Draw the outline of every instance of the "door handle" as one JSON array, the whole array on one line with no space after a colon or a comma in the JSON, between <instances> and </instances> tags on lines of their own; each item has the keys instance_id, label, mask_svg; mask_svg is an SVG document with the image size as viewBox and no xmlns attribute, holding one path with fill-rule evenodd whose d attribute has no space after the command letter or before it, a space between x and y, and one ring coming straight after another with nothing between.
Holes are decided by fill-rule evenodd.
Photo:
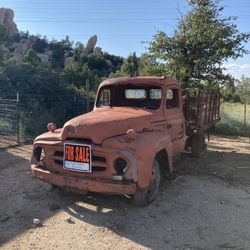
<instances>
[{"instance_id":1,"label":"door handle","mask_svg":"<svg viewBox=\"0 0 250 250\"><path fill-rule=\"evenodd\" d=\"M169 129L172 128L172 124L170 123L168 124L167 125L168 130Z\"/></svg>"}]
</instances>

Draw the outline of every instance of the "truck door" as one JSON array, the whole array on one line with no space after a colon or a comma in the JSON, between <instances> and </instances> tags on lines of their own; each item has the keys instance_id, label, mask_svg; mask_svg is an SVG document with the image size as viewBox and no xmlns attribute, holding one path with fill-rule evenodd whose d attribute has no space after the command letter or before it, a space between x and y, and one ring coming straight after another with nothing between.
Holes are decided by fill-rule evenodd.
<instances>
[{"instance_id":1,"label":"truck door","mask_svg":"<svg viewBox=\"0 0 250 250\"><path fill-rule=\"evenodd\" d=\"M180 89L176 86L172 87L168 87L167 89L165 101L165 113L166 121L167 125L166 126L172 142L172 146L173 154L183 151L183 150L185 146L185 120L182 107L181 94L181 93Z\"/></svg>"}]
</instances>

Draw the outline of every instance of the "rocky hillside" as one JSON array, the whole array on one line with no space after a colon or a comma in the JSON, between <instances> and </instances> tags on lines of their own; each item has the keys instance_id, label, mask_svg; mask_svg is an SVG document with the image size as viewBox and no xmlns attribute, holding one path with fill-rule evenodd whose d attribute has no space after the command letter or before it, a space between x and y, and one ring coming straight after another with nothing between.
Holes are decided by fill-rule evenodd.
<instances>
[{"instance_id":1,"label":"rocky hillside","mask_svg":"<svg viewBox=\"0 0 250 250\"><path fill-rule=\"evenodd\" d=\"M45 37L31 35L27 32L22 32L18 30L13 18L14 14L13 10L0 8L0 98L15 98L19 92L21 110L20 123L20 127L24 135L33 136L45 130L47 122L53 121L62 126L65 121L86 111L86 96L89 92L90 105L93 102L97 87L103 78L107 78L111 74L120 69L124 58L104 52L101 48L96 47L97 41L97 36L93 35L86 44L70 41L68 37L61 40L49 40ZM89 81L89 87L86 92L86 82ZM10 123L5 126L12 126ZM39 123L37 121L39 114Z\"/></svg>"},{"instance_id":2,"label":"rocky hillside","mask_svg":"<svg viewBox=\"0 0 250 250\"><path fill-rule=\"evenodd\" d=\"M79 42L75 44L67 37L59 41L50 41L45 37L29 35L29 33L19 32L18 28L14 21L14 11L10 9L0 8L0 43L3 51L7 51L10 55L11 59L18 63L23 62L28 52L29 54L31 49L39 59L38 59L41 63L52 66L52 68L64 68L73 63L76 52L78 53L78 59L87 62L89 57L95 56L105 61L105 65L110 68L105 70L106 73L101 76L106 76L111 73L116 71L121 66L123 59L120 57L114 56L102 51L101 47L96 47L97 41L97 36L93 35L85 45Z\"/></svg>"}]
</instances>

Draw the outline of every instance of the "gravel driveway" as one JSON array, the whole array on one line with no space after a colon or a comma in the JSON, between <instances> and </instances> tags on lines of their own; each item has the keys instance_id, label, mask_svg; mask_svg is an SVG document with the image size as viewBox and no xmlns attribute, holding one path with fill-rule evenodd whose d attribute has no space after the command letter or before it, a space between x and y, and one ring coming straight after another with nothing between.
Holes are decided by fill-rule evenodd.
<instances>
[{"instance_id":1,"label":"gravel driveway","mask_svg":"<svg viewBox=\"0 0 250 250\"><path fill-rule=\"evenodd\" d=\"M213 137L209 143L208 150L200 159L191 158L188 154L184 155L181 162L178 166L174 177L163 184L161 191L156 201L147 207L139 208L130 205L128 198L124 197L93 194L82 196L71 194L64 194L46 184L32 177L29 167L29 160L32 146L28 145L8 149L0 151L0 243L1 249L117 249L195 249L223 249L250 249L250 138ZM41 225L36 226L33 222L34 217L41 221Z\"/></svg>"}]
</instances>

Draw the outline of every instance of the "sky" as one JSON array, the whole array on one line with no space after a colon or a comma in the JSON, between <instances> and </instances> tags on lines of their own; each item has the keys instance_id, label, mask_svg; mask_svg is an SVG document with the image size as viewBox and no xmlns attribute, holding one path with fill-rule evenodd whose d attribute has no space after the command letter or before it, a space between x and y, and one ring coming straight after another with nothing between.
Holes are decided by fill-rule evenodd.
<instances>
[{"instance_id":1,"label":"sky","mask_svg":"<svg viewBox=\"0 0 250 250\"><path fill-rule=\"evenodd\" d=\"M0 7L10 8L14 10L15 14L14 20L20 31L29 31L30 34L46 36L50 39L61 39L68 35L73 42L81 41L85 44L92 35L97 35L98 39L96 46L100 47L111 54L123 56L127 56L132 52L136 52L138 56L147 51L147 45L158 31L165 31L168 35L172 35L181 13L185 14L188 10L187 1L185 0L82 0L0 0ZM221 4L225 7L222 17L233 16L239 17L236 22L238 29L242 32L250 32L250 1L246 0L221 0ZM250 77L250 53L241 58L236 60L230 60L224 63L227 72L238 78L243 75ZM245 46L250 52L250 42Z\"/></svg>"}]
</instances>

